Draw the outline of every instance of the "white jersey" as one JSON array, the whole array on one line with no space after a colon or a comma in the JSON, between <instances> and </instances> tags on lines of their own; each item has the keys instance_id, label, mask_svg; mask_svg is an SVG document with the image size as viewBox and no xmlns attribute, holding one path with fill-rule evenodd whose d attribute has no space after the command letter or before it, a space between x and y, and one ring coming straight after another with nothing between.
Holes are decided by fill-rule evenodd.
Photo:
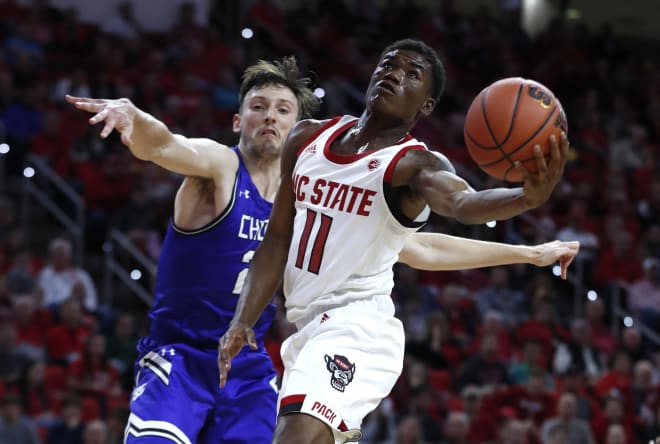
<instances>
[{"instance_id":1,"label":"white jersey","mask_svg":"<svg viewBox=\"0 0 660 444\"><path fill-rule=\"evenodd\" d=\"M331 143L358 122L356 118L351 116L335 117L321 127L310 140L301 147L293 172L294 191L296 195L294 231L284 276L284 291L286 298L287 318L292 322L301 321L318 312L379 295L390 295L393 284L393 266L407 236L420 228L427 220L430 211L427 206L414 221L398 220L390 210L386 198L386 185L398 160L410 149L427 149L426 145L408 135L395 144L380 150L354 155L339 155L330 151ZM393 315L393 304L386 309Z\"/></svg>"}]
</instances>

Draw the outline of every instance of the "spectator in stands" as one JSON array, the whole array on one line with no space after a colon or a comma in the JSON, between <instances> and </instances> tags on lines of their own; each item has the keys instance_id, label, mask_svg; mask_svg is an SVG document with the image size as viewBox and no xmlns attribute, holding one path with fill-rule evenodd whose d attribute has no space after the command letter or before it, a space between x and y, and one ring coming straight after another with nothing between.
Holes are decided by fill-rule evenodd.
<instances>
[{"instance_id":1,"label":"spectator in stands","mask_svg":"<svg viewBox=\"0 0 660 444\"><path fill-rule=\"evenodd\" d=\"M651 429L654 425L656 420L656 413L660 404L660 393L658 383L653 380L653 365L647 360L642 360L634 363L633 376L631 390L633 409L638 421L640 427L636 428L637 436L641 442L649 442L646 438L647 431Z\"/></svg>"},{"instance_id":2,"label":"spectator in stands","mask_svg":"<svg viewBox=\"0 0 660 444\"><path fill-rule=\"evenodd\" d=\"M418 444L426 441L427 440L423 433L419 418L415 415L407 415L400 419L396 427L396 435L395 442L398 444Z\"/></svg>"},{"instance_id":3,"label":"spectator in stands","mask_svg":"<svg viewBox=\"0 0 660 444\"><path fill-rule=\"evenodd\" d=\"M602 359L601 354L592 342L590 326L584 319L576 318L571 321L571 340L558 345L553 358L553 368L556 373L561 374L567 371L570 367L574 367L587 376L589 380L595 380L602 373Z\"/></svg>"},{"instance_id":4,"label":"spectator in stands","mask_svg":"<svg viewBox=\"0 0 660 444\"><path fill-rule=\"evenodd\" d=\"M476 294L476 302L479 313L483 318L488 311L493 310L499 311L504 317L505 325L510 328L519 325L527 316L525 304L525 297L523 293L511 289L509 283L509 276L510 270L506 267L493 267L490 272L490 283Z\"/></svg>"},{"instance_id":5,"label":"spectator in stands","mask_svg":"<svg viewBox=\"0 0 660 444\"><path fill-rule=\"evenodd\" d=\"M136 323L135 314L128 312L121 312L115 320L113 330L107 337L107 354L113 364L120 372L122 376L122 385L127 391L131 390L133 383L133 365L137 356L137 345L139 338L136 328Z\"/></svg>"},{"instance_id":6,"label":"spectator in stands","mask_svg":"<svg viewBox=\"0 0 660 444\"><path fill-rule=\"evenodd\" d=\"M443 313L438 310L427 315L425 324L426 326L425 337L421 340L412 339L407 341L406 346L406 354L423 362L433 369L448 369L452 368L444 354L444 349L448 347L454 347L458 352L460 345L452 342L447 321Z\"/></svg>"},{"instance_id":7,"label":"spectator in stands","mask_svg":"<svg viewBox=\"0 0 660 444\"><path fill-rule=\"evenodd\" d=\"M627 289L628 293L627 305L629 310L634 314L640 318L642 323L649 327L657 330L660 319L660 260L655 257L647 257L643 262L643 277L634 281Z\"/></svg>"},{"instance_id":8,"label":"spectator in stands","mask_svg":"<svg viewBox=\"0 0 660 444\"><path fill-rule=\"evenodd\" d=\"M600 246L600 241L596 233L591 230L589 226L588 211L588 204L582 200L576 199L571 202L567 216L566 225L560 228L556 235L557 239L562 240L568 239L580 241L581 250L576 257L576 260L583 261L586 266L587 270L590 270L594 263Z\"/></svg>"},{"instance_id":9,"label":"spectator in stands","mask_svg":"<svg viewBox=\"0 0 660 444\"><path fill-rule=\"evenodd\" d=\"M578 418L576 414L577 412L577 404L575 395L571 393L566 392L561 394L557 402L557 416L547 419L542 423L540 436L542 443L547 443L551 442L551 431L560 425L564 430L566 434L566 444L592 444L594 443L589 426L587 422Z\"/></svg>"},{"instance_id":10,"label":"spectator in stands","mask_svg":"<svg viewBox=\"0 0 660 444\"><path fill-rule=\"evenodd\" d=\"M68 389L82 397L87 397L96 401L101 417L106 417L108 405L112 398L119 397L122 393L119 376L119 372L111 363L106 351L106 339L104 335L96 333L88 338L83 354L77 359L71 362L68 367L68 375L67 385Z\"/></svg>"},{"instance_id":11,"label":"spectator in stands","mask_svg":"<svg viewBox=\"0 0 660 444\"><path fill-rule=\"evenodd\" d=\"M81 302L89 312L94 312L97 308L97 295L95 286L89 273L84 269L75 265L73 261L72 243L67 239L60 237L55 237L49 244L50 263L42 269L38 277L38 284L43 294L43 305L50 308L54 309L73 294L76 285L82 286Z\"/></svg>"},{"instance_id":12,"label":"spectator in stands","mask_svg":"<svg viewBox=\"0 0 660 444\"><path fill-rule=\"evenodd\" d=\"M496 435L497 426L496 419L491 412L487 412L482 409L483 390L475 385L467 385L460 391L460 397L462 410L468 416L469 422L469 432L468 437L471 442L477 443L486 442Z\"/></svg>"},{"instance_id":13,"label":"spectator in stands","mask_svg":"<svg viewBox=\"0 0 660 444\"><path fill-rule=\"evenodd\" d=\"M22 400L23 412L34 420L37 425L47 427L54 423L56 417L55 413L58 406L55 394L55 388L46 386L45 381L45 362L42 360L36 360L30 362L23 370L17 384L17 388Z\"/></svg>"},{"instance_id":14,"label":"spectator in stands","mask_svg":"<svg viewBox=\"0 0 660 444\"><path fill-rule=\"evenodd\" d=\"M604 356L608 356L613 353L617 346L617 340L612 332L611 327L607 321L607 307L603 298L599 298L592 300L586 300L584 306L585 318L589 325L590 334L592 343L600 352Z\"/></svg>"},{"instance_id":15,"label":"spectator in stands","mask_svg":"<svg viewBox=\"0 0 660 444\"><path fill-rule=\"evenodd\" d=\"M620 424L610 424L607 428L604 444L625 444L635 442L633 441L629 441L627 437L625 428Z\"/></svg>"},{"instance_id":16,"label":"spectator in stands","mask_svg":"<svg viewBox=\"0 0 660 444\"><path fill-rule=\"evenodd\" d=\"M503 314L496 310L489 310L482 318L481 325L477 328L477 332L469 346L468 350L468 354L478 353L484 336L491 334L495 335L497 339L497 358L503 361L507 361L514 355L514 347L513 347L508 326L504 322L504 318Z\"/></svg>"},{"instance_id":17,"label":"spectator in stands","mask_svg":"<svg viewBox=\"0 0 660 444\"><path fill-rule=\"evenodd\" d=\"M641 332L640 329L633 325L625 328L620 332L620 347L630 358L632 363L634 363L644 359L650 356L651 347L647 347Z\"/></svg>"},{"instance_id":18,"label":"spectator in stands","mask_svg":"<svg viewBox=\"0 0 660 444\"><path fill-rule=\"evenodd\" d=\"M47 357L47 361L51 364L66 366L70 362L78 358L82 353L84 349L84 345L92 332L91 326L84 320L83 313L80 301L75 298L70 298L61 303L58 311L59 317L58 321L48 329L46 345Z\"/></svg>"},{"instance_id":19,"label":"spectator in stands","mask_svg":"<svg viewBox=\"0 0 660 444\"><path fill-rule=\"evenodd\" d=\"M47 444L83 444L83 436L85 424L82 420L82 406L80 398L76 395L69 394L62 399L60 417L49 430Z\"/></svg>"},{"instance_id":20,"label":"spectator in stands","mask_svg":"<svg viewBox=\"0 0 660 444\"><path fill-rule=\"evenodd\" d=\"M392 401L389 397L383 400L376 409L371 412L365 419L361 427L363 434L361 441L367 444L392 443L395 435L395 419L396 415Z\"/></svg>"},{"instance_id":21,"label":"spectator in stands","mask_svg":"<svg viewBox=\"0 0 660 444\"><path fill-rule=\"evenodd\" d=\"M592 392L591 385L586 383L586 376L577 367L571 366L563 373L557 376L557 381L555 395L557 397L564 393L570 393L574 396L576 403L576 417L588 422L593 418L593 413L594 409L600 409L599 400L595 400Z\"/></svg>"},{"instance_id":22,"label":"spectator in stands","mask_svg":"<svg viewBox=\"0 0 660 444\"><path fill-rule=\"evenodd\" d=\"M506 362L502 359L498 358L498 338L494 333L489 333L482 336L479 352L469 357L458 376L457 383L458 387L462 388L469 384L474 384L478 386L484 386L489 390L494 390L509 383L507 371Z\"/></svg>"},{"instance_id":23,"label":"spectator in stands","mask_svg":"<svg viewBox=\"0 0 660 444\"><path fill-rule=\"evenodd\" d=\"M595 273L595 283L599 284L602 288L607 288L608 285L619 284L625 286L641 278L643 274L641 262L637 257L635 250L635 241L630 233L617 228L608 235L610 243L603 250L599 256L596 264Z\"/></svg>"},{"instance_id":24,"label":"spectator in stands","mask_svg":"<svg viewBox=\"0 0 660 444\"><path fill-rule=\"evenodd\" d=\"M27 355L33 359L45 358L46 333L52 322L52 313L48 310L40 307L34 294L14 295L14 307L13 314L17 332L16 343L21 350Z\"/></svg>"},{"instance_id":25,"label":"spectator in stands","mask_svg":"<svg viewBox=\"0 0 660 444\"><path fill-rule=\"evenodd\" d=\"M508 368L509 381L515 385L523 385L527 383L533 370L538 367L545 368L547 363L546 358L543 353L543 343L535 338L528 338L522 341L521 350L511 358ZM550 390L553 386L553 381L551 375L547 373L546 377L545 386Z\"/></svg>"},{"instance_id":26,"label":"spectator in stands","mask_svg":"<svg viewBox=\"0 0 660 444\"><path fill-rule=\"evenodd\" d=\"M610 433L610 426L615 425L622 427L624 438L622 441L615 441L618 443L634 443L633 421L634 415L632 412L626 412L622 398L614 391L602 401L602 411L598 411L591 423L591 429L597 443L608 443L607 438ZM616 431L615 435L619 438L620 433Z\"/></svg>"},{"instance_id":27,"label":"spectator in stands","mask_svg":"<svg viewBox=\"0 0 660 444\"><path fill-rule=\"evenodd\" d=\"M471 442L468 437L470 429L470 423L468 415L464 412L460 411L450 411L443 425L443 434L441 442L443 444L467 444Z\"/></svg>"},{"instance_id":28,"label":"spectator in stands","mask_svg":"<svg viewBox=\"0 0 660 444\"><path fill-rule=\"evenodd\" d=\"M594 386L594 391L604 400L610 393L616 393L625 404L627 408L630 407L632 399L631 387L632 383L632 362L628 354L620 348L614 354L609 357L608 367L597 380Z\"/></svg>"},{"instance_id":29,"label":"spectator in stands","mask_svg":"<svg viewBox=\"0 0 660 444\"><path fill-rule=\"evenodd\" d=\"M0 433L0 444L41 444L41 441L37 433L35 424L30 418L23 416L22 411L20 398L14 394L8 393L3 396L1 402Z\"/></svg>"},{"instance_id":30,"label":"spectator in stands","mask_svg":"<svg viewBox=\"0 0 660 444\"><path fill-rule=\"evenodd\" d=\"M84 428L83 435L83 444L108 444L108 430L107 426L104 421L97 419L98 420L93 420L86 423Z\"/></svg>"},{"instance_id":31,"label":"spectator in stands","mask_svg":"<svg viewBox=\"0 0 660 444\"><path fill-rule=\"evenodd\" d=\"M546 370L536 367L530 372L529 379L525 385L504 387L491 394L487 395L484 399L482 408L487 411L497 411L498 408L509 407L514 413L516 418L522 420L530 420L536 428L540 428L541 424L547 419L550 418L553 412L554 402L552 395L546 390Z\"/></svg>"},{"instance_id":32,"label":"spectator in stands","mask_svg":"<svg viewBox=\"0 0 660 444\"><path fill-rule=\"evenodd\" d=\"M116 5L116 10L103 20L102 29L105 33L123 40L136 40L143 32L142 27L134 13L133 7L133 3L129 1L123 1Z\"/></svg>"},{"instance_id":33,"label":"spectator in stands","mask_svg":"<svg viewBox=\"0 0 660 444\"><path fill-rule=\"evenodd\" d=\"M19 378L21 370L26 366L30 358L25 353L18 349L16 342L16 328L12 320L8 319L0 320L0 382L9 383L16 383Z\"/></svg>"}]
</instances>

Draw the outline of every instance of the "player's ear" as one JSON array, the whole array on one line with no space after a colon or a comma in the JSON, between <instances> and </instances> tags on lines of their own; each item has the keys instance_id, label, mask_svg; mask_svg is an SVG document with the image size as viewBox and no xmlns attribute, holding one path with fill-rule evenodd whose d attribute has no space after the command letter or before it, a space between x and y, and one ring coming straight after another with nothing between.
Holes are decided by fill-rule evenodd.
<instances>
[{"instance_id":1,"label":"player's ear","mask_svg":"<svg viewBox=\"0 0 660 444\"><path fill-rule=\"evenodd\" d=\"M239 114L234 114L232 120L232 131L237 134L240 133L240 126L241 118Z\"/></svg>"},{"instance_id":2,"label":"player's ear","mask_svg":"<svg viewBox=\"0 0 660 444\"><path fill-rule=\"evenodd\" d=\"M422 105L421 112L424 116L429 116L433 111L437 103L437 101L433 98L428 98L424 104Z\"/></svg>"}]
</instances>

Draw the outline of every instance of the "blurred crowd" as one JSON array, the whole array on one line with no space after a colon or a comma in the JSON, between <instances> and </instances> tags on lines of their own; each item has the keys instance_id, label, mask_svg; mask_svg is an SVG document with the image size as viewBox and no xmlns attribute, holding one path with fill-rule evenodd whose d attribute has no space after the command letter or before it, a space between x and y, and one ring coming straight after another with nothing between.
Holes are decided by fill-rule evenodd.
<instances>
[{"instance_id":1,"label":"blurred crowd","mask_svg":"<svg viewBox=\"0 0 660 444\"><path fill-rule=\"evenodd\" d=\"M238 89L243 68L257 60L294 54L325 93L322 115L361 112L362 93L384 44L402 37L419 37L437 49L448 71L448 88L433 116L417 125L415 135L449 157L476 189L502 185L476 169L463 144L463 117L474 95L494 80L513 75L544 82L559 97L567 113L572 151L563 180L548 203L513 222L471 228L436 217L424 229L489 240L529 244L554 239L581 240L582 249L566 283L547 270L524 265L455 272L420 272L397 264L393 297L407 333L405 370L392 393L365 421L363 443L622 444L644 443L660 434L660 353L653 336L659 333L660 291L660 95L659 44L620 36L607 26L594 30L577 21L554 20L547 29L532 37L521 28L519 2L499 2L500 7L462 15L451 0L422 7L410 0L332 2L311 0L286 8L274 0L213 3L207 26L197 24L195 4L183 3L170 29L158 33L145 31L127 1L100 25L80 22L76 9L57 10L45 0L20 3L0 0L0 141L11 148L1 158L0 223L0 443L119 444L128 412L136 341L145 326L144 311L103 303L97 258L110 228L117 228L151 259L156 260L180 177L133 158L114 136L102 141L83 113L64 103L64 95L128 98L166 123L174 132L236 143L230 120L238 105ZM28 155L38 156L82 196L85 203L85 262L75 261L71 239L46 224L47 242L36 245L18 216L22 169ZM276 366L282 369L277 350L291 330L281 311L269 335L268 346ZM623 326L615 310L619 305L635 318ZM251 40L240 37L242 25L254 30Z\"/></svg>"}]
</instances>

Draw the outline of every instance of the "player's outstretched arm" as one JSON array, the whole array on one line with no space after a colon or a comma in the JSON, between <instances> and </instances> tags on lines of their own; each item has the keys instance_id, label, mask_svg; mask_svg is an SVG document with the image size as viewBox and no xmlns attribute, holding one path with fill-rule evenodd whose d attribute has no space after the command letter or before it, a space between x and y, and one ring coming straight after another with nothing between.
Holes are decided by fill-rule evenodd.
<instances>
[{"instance_id":1,"label":"player's outstretched arm","mask_svg":"<svg viewBox=\"0 0 660 444\"><path fill-rule=\"evenodd\" d=\"M399 261L417 269L438 271L449 270L470 269L519 263L526 263L538 266L546 266L559 261L561 268L561 277L566 280L566 270L578 252L580 244L576 241L569 242L555 241L532 246L514 245L463 238L437 233L415 233L407 238L399 257Z\"/></svg>"},{"instance_id":2,"label":"player's outstretched arm","mask_svg":"<svg viewBox=\"0 0 660 444\"><path fill-rule=\"evenodd\" d=\"M415 195L421 196L434 212L441 215L454 218L461 222L469 224L483 223L494 220L503 220L508 219L540 205L548 199L561 178L569 146L567 139L563 135L560 141L553 137L551 143L552 161L546 165L542 155L538 153L539 172L534 174L527 173L523 187L509 188L496 188L476 191L463 179L448 171L444 164L428 151L410 150L396 165L392 180L393 186L406 186L411 188Z\"/></svg>"},{"instance_id":3,"label":"player's outstretched arm","mask_svg":"<svg viewBox=\"0 0 660 444\"><path fill-rule=\"evenodd\" d=\"M225 146L209 139L192 139L171 133L164 123L137 107L128 98L111 99L83 98L66 95L65 99L77 108L94 114L89 120L90 124L104 123L99 137L107 138L114 129L120 133L122 142L129 148L133 155L142 160L151 161L168 170L188 176L211 178L220 173L225 165L235 166L237 160L232 151Z\"/></svg>"},{"instance_id":4,"label":"player's outstretched arm","mask_svg":"<svg viewBox=\"0 0 660 444\"><path fill-rule=\"evenodd\" d=\"M293 233L293 225L295 213L295 197L292 180L292 174L296 159L298 148L312 133L316 127L310 127L307 121L300 121L291 131L284 146L281 164L281 182L272 209L266 233L251 262L247 276L238 301L236 311L228 329L219 340L218 351L219 386L223 387L226 383L232 360L240 351L245 344L254 349L258 348L252 328L267 305L281 282Z\"/></svg>"}]
</instances>

